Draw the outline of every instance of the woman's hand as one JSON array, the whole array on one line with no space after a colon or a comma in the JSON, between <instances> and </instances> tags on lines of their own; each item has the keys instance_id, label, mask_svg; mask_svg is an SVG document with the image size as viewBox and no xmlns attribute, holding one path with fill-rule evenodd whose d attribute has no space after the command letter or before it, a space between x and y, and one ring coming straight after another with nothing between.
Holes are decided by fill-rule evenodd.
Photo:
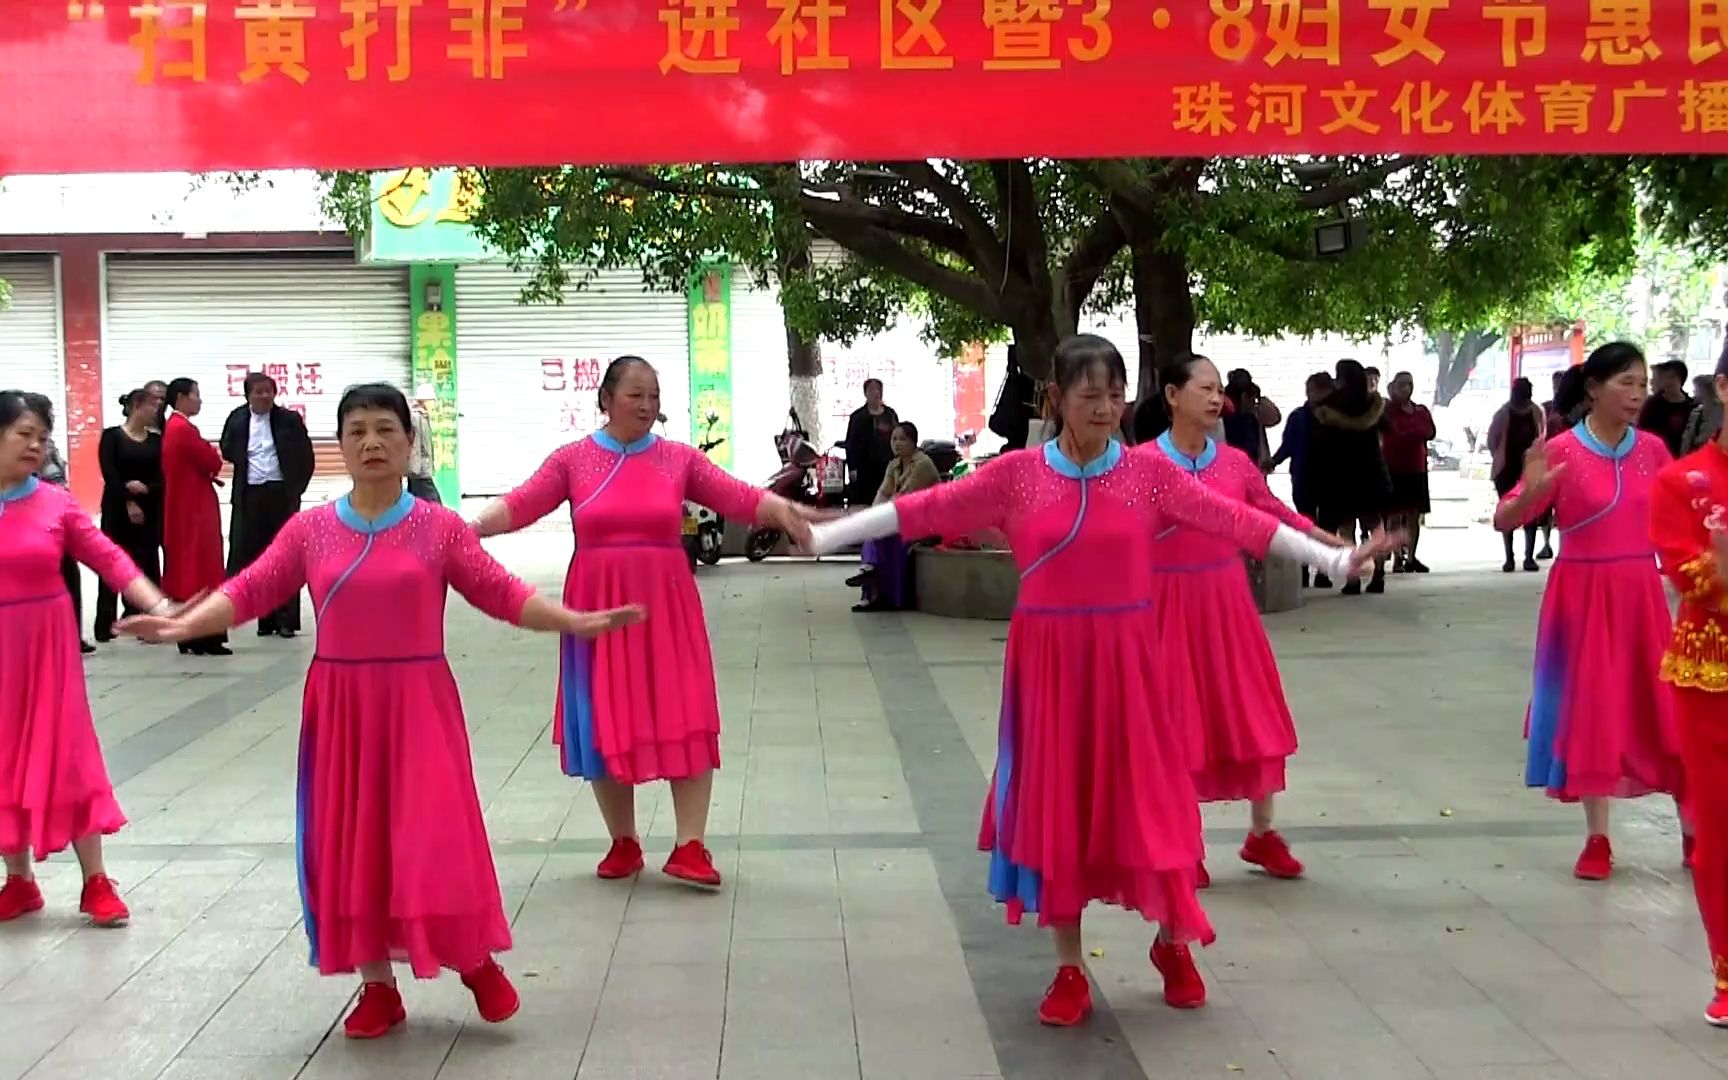
<instances>
[{"instance_id":1,"label":"woman's hand","mask_svg":"<svg viewBox=\"0 0 1728 1080\"><path fill-rule=\"evenodd\" d=\"M581 638L592 639L614 630L641 623L646 617L646 609L640 605L631 605L626 607L597 612L588 612L566 609L562 633Z\"/></svg>"},{"instance_id":2,"label":"woman's hand","mask_svg":"<svg viewBox=\"0 0 1728 1080\"><path fill-rule=\"evenodd\" d=\"M807 549L810 543L810 528L812 521L804 512L805 508L798 506L783 498L771 494L764 497L758 516L760 523L783 532L795 546Z\"/></svg>"},{"instance_id":3,"label":"woman's hand","mask_svg":"<svg viewBox=\"0 0 1728 1080\"><path fill-rule=\"evenodd\" d=\"M133 495L147 495L149 490L146 484L139 481L134 480L126 482L125 487L126 492Z\"/></svg>"},{"instance_id":4,"label":"woman's hand","mask_svg":"<svg viewBox=\"0 0 1728 1080\"><path fill-rule=\"evenodd\" d=\"M129 501L125 504L129 521L135 525L142 525L145 521L145 516L141 508L137 503Z\"/></svg>"},{"instance_id":5,"label":"woman's hand","mask_svg":"<svg viewBox=\"0 0 1728 1080\"><path fill-rule=\"evenodd\" d=\"M143 614L127 617L116 623L114 628L119 632L149 643L183 642L194 636L187 621L179 617L185 606L181 605L171 614L158 615Z\"/></svg>"},{"instance_id":6,"label":"woman's hand","mask_svg":"<svg viewBox=\"0 0 1728 1080\"><path fill-rule=\"evenodd\" d=\"M1544 497L1567 468L1565 464L1551 465L1548 459L1546 441L1538 440L1526 454L1522 477L1523 489L1523 501L1527 504Z\"/></svg>"},{"instance_id":7,"label":"woman's hand","mask_svg":"<svg viewBox=\"0 0 1728 1080\"><path fill-rule=\"evenodd\" d=\"M1348 578L1355 579L1372 570L1379 559L1400 549L1409 541L1407 535L1401 531L1388 532L1382 528L1376 528L1370 535L1370 539L1352 552ZM1339 546L1349 547L1347 543Z\"/></svg>"}]
</instances>

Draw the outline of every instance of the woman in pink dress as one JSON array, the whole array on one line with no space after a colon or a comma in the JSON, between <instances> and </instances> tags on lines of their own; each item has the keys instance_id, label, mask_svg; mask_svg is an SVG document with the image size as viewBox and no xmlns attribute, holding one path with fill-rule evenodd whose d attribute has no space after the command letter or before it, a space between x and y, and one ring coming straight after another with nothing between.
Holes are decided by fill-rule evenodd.
<instances>
[{"instance_id":1,"label":"woman in pink dress","mask_svg":"<svg viewBox=\"0 0 1728 1080\"><path fill-rule=\"evenodd\" d=\"M1171 526L1154 536L1153 613L1160 627L1160 662L1153 671L1160 699L1180 715L1190 736L1195 790L1202 802L1248 800L1251 805L1251 826L1239 857L1276 878L1297 879L1305 870L1273 825L1274 795L1285 788L1286 761L1297 750L1297 736L1276 665L1237 545L1193 529ZM1214 440L1209 434L1220 417L1224 399L1219 372L1207 358L1189 355L1164 368L1160 382L1172 424L1145 453L1159 453L1218 495L1249 504L1297 531L1339 543L1272 495L1259 467L1243 452ZM1199 871L1202 888L1210 881L1203 864Z\"/></svg>"},{"instance_id":2,"label":"woman in pink dress","mask_svg":"<svg viewBox=\"0 0 1728 1080\"><path fill-rule=\"evenodd\" d=\"M1609 835L1609 800L1661 793L1678 796L1681 788L1680 734L1670 695L1659 683L1660 664L1671 635L1670 611L1647 531L1656 475L1672 458L1661 439L1633 427L1648 390L1647 364L1636 346L1617 343L1604 346L1567 373L1555 404L1563 413L1587 402L1585 419L1563 434L1528 451L1521 481L1499 505L1493 525L1502 533L1536 522L1552 509L1564 543L1547 584L1536 633L1534 685L1526 721L1528 786L1545 788L1552 799L1583 803L1588 835L1574 872L1582 880L1605 880L1612 874L1613 858Z\"/></svg>"},{"instance_id":3,"label":"woman in pink dress","mask_svg":"<svg viewBox=\"0 0 1728 1080\"><path fill-rule=\"evenodd\" d=\"M1161 661L1151 545L1156 532L1177 525L1221 537L1259 557L1273 549L1341 574L1362 562L1360 554L1324 545L1239 502L1212 494L1160 453L1126 453L1115 439L1125 407L1126 369L1116 348L1102 338L1082 334L1057 349L1049 400L1060 421L1058 438L1036 449L1009 453L962 480L918 492L813 530L812 549L818 554L895 531L907 538L999 527L1006 532L1022 579L1007 646L997 765L985 808L979 848L990 852L989 889L1014 924L1028 911L1053 932L1060 968L1039 1009L1041 1022L1059 1027L1081 1023L1092 1010L1084 964L1080 919L1094 899L1122 906L1160 925L1150 958L1164 978L1166 1003L1183 1009L1203 1005L1206 992L1188 945L1212 940L1213 930L1194 892L1204 847L1186 733L1152 674Z\"/></svg>"},{"instance_id":4,"label":"woman in pink dress","mask_svg":"<svg viewBox=\"0 0 1728 1080\"><path fill-rule=\"evenodd\" d=\"M355 486L347 497L292 517L261 558L198 605L175 618L143 616L122 622L121 629L150 640L183 640L209 635L268 614L309 584L317 618L317 647L305 686L297 794L297 858L310 962L325 976L358 971L365 982L344 1029L349 1038L379 1038L407 1018L390 964L400 960L421 980L454 969L473 994L482 1019L496 1024L515 1014L520 998L493 958L512 944L475 785L463 708L444 651L444 607L449 587L494 618L534 630L588 637L640 619L640 609L591 614L568 610L541 597L485 553L470 527L451 511L403 491L413 421L404 396L393 387L377 384L350 388L337 408L341 449Z\"/></svg>"},{"instance_id":5,"label":"woman in pink dress","mask_svg":"<svg viewBox=\"0 0 1728 1080\"><path fill-rule=\"evenodd\" d=\"M660 414L660 389L654 367L637 356L615 359L603 377L598 402L608 421L599 432L557 450L527 482L482 512L474 526L485 537L532 525L568 501L577 541L563 592L566 605L592 609L642 603L655 613L652 622L593 643L563 640L553 730L565 774L589 780L613 843L596 871L602 879L630 878L645 865L635 820L634 785L670 780L677 833L664 873L697 886L718 887L722 880L704 843L714 770L718 767L720 718L708 638L701 603L682 545L682 503L690 499L726 517L773 526L799 541L808 538L808 522L790 503L731 477L692 447L660 439L651 431Z\"/></svg>"},{"instance_id":6,"label":"woman in pink dress","mask_svg":"<svg viewBox=\"0 0 1728 1080\"><path fill-rule=\"evenodd\" d=\"M99 531L65 489L40 482L34 474L42 465L52 420L41 400L16 391L0 391L0 848L7 875L0 893L0 923L42 909L44 902L31 863L73 846L84 874L80 909L98 926L118 926L129 920L129 912L104 868L102 836L116 832L127 822L113 794L88 703L77 628L60 568L66 554L87 566L136 607L165 611L170 603L119 548Z\"/></svg>"}]
</instances>

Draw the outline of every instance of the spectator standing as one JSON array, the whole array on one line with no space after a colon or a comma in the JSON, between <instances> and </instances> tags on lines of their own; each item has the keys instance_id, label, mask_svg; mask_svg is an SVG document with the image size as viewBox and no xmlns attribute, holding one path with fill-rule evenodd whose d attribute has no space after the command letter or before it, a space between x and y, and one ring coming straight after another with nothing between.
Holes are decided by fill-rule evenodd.
<instances>
[{"instance_id":1,"label":"spectator standing","mask_svg":"<svg viewBox=\"0 0 1728 1080\"><path fill-rule=\"evenodd\" d=\"M1684 455L1683 442L1690 417L1697 403L1686 392L1688 369L1681 361L1668 361L1654 366L1652 391L1639 414L1637 428L1654 433L1663 440L1672 456L1677 457Z\"/></svg>"},{"instance_id":2,"label":"spectator standing","mask_svg":"<svg viewBox=\"0 0 1728 1080\"><path fill-rule=\"evenodd\" d=\"M1405 533L1408 542L1395 555L1393 572L1426 574L1430 570L1416 556L1423 516L1430 512L1430 499L1428 466L1429 444L1437 435L1435 423L1429 409L1413 401L1414 381L1410 372L1397 372L1389 386L1390 401L1382 422L1381 443L1387 466L1391 488L1387 528Z\"/></svg>"},{"instance_id":3,"label":"spectator standing","mask_svg":"<svg viewBox=\"0 0 1728 1080\"><path fill-rule=\"evenodd\" d=\"M1245 369L1235 369L1230 374L1223 394L1231 406L1221 417L1227 444L1243 452L1262 469L1268 468L1271 457L1266 431L1278 425L1284 418L1275 404L1263 397L1250 372Z\"/></svg>"},{"instance_id":4,"label":"spectator standing","mask_svg":"<svg viewBox=\"0 0 1728 1080\"><path fill-rule=\"evenodd\" d=\"M99 460L104 483L101 505L101 531L122 549L152 584L160 583L162 499L161 435L154 430L158 423L150 394L139 388L122 397L123 423L104 430L99 445ZM115 589L99 581L94 631L98 643L113 641L119 597ZM139 613L129 602L126 608L128 614Z\"/></svg>"},{"instance_id":5,"label":"spectator standing","mask_svg":"<svg viewBox=\"0 0 1728 1080\"><path fill-rule=\"evenodd\" d=\"M1319 517L1308 472L1314 409L1323 404L1334 390L1334 380L1328 372L1316 372L1306 380L1306 401L1285 418L1280 446L1268 465L1268 471L1274 471L1284 463L1289 461L1292 486L1292 501L1298 513L1312 521ZM1310 570L1304 565L1301 572L1303 588L1310 586Z\"/></svg>"},{"instance_id":6,"label":"spectator standing","mask_svg":"<svg viewBox=\"0 0 1728 1080\"><path fill-rule=\"evenodd\" d=\"M235 409L225 422L220 445L222 457L233 466L232 507L227 574L234 577L260 557L299 508L314 471L314 451L303 420L298 414L276 404L277 385L271 377L255 372L247 375L244 382L247 403ZM298 591L281 609L265 614L257 620L258 635L293 638L302 625Z\"/></svg>"},{"instance_id":7,"label":"spectator standing","mask_svg":"<svg viewBox=\"0 0 1728 1080\"><path fill-rule=\"evenodd\" d=\"M1489 429L1488 439L1492 460L1492 475L1497 496L1503 500L1517 488L1522 479L1526 457L1532 449L1546 438L1546 414L1533 400L1533 386L1528 378L1514 379L1509 402L1495 414ZM1524 571L1535 572L1540 569L1535 550L1539 521L1533 520L1523 527L1525 538ZM1505 548L1504 572L1511 573L1517 570L1514 541L1517 528L1511 528L1502 532Z\"/></svg>"},{"instance_id":8,"label":"spectator standing","mask_svg":"<svg viewBox=\"0 0 1728 1080\"><path fill-rule=\"evenodd\" d=\"M219 502L216 492L223 463L220 452L208 443L190 419L201 413L202 401L198 382L179 377L168 384L166 399L171 412L164 425L162 456L164 480L163 541L163 592L176 601L189 602L199 595L220 588L224 580L223 547ZM178 642L182 655L231 656L225 634Z\"/></svg>"},{"instance_id":9,"label":"spectator standing","mask_svg":"<svg viewBox=\"0 0 1728 1080\"><path fill-rule=\"evenodd\" d=\"M1369 388L1367 371L1355 360L1342 360L1337 366L1336 387L1325 403L1314 409L1309 475L1311 490L1317 503L1320 528L1342 537L1354 537L1358 528L1369 533L1381 524L1391 495L1391 485L1380 440L1380 425L1385 412L1385 401ZM1366 591L1374 595L1385 592L1385 556L1376 556L1374 571ZM1343 595L1358 595L1364 590L1359 580L1346 583ZM1315 578L1315 587L1329 589L1331 582L1323 576Z\"/></svg>"},{"instance_id":10,"label":"spectator standing","mask_svg":"<svg viewBox=\"0 0 1728 1080\"><path fill-rule=\"evenodd\" d=\"M883 403L884 388L880 379L870 378L862 385L866 403L851 414L844 446L852 478L847 491L847 504L855 506L870 506L892 459L891 436L900 420L894 410Z\"/></svg>"},{"instance_id":11,"label":"spectator standing","mask_svg":"<svg viewBox=\"0 0 1728 1080\"><path fill-rule=\"evenodd\" d=\"M1700 376L1694 380L1696 405L1688 420L1682 440L1682 448L1685 453L1691 453L1714 441L1722 430L1724 412L1722 403L1716 393L1713 376ZM1728 351L1724 351L1724 359L1728 361Z\"/></svg>"},{"instance_id":12,"label":"spectator standing","mask_svg":"<svg viewBox=\"0 0 1728 1080\"><path fill-rule=\"evenodd\" d=\"M441 499L433 478L434 466L433 439L430 421L430 407L436 400L435 388L429 384L421 384L417 389L411 412L413 429L406 483L408 492L421 500L441 505Z\"/></svg>"}]
</instances>

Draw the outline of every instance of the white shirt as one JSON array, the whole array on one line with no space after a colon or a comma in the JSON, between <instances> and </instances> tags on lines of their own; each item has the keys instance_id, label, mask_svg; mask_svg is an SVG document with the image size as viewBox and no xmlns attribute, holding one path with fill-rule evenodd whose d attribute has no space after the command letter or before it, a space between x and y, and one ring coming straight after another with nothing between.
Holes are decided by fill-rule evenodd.
<instances>
[{"instance_id":1,"label":"white shirt","mask_svg":"<svg viewBox=\"0 0 1728 1080\"><path fill-rule=\"evenodd\" d=\"M247 483L253 485L283 481L271 426L271 415L267 413L262 415L249 410L248 469Z\"/></svg>"},{"instance_id":2,"label":"white shirt","mask_svg":"<svg viewBox=\"0 0 1728 1080\"><path fill-rule=\"evenodd\" d=\"M410 451L408 466L408 476L430 480L432 472L432 460L431 431L428 418L424 409L416 403L411 409L411 417L413 429L413 441Z\"/></svg>"}]
</instances>

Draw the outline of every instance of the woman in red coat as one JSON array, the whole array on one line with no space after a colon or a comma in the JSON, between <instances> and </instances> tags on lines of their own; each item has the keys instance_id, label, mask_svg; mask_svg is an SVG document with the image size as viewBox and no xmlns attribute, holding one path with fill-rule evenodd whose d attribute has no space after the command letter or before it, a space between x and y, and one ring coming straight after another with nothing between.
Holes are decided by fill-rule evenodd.
<instances>
[{"instance_id":1,"label":"woman in red coat","mask_svg":"<svg viewBox=\"0 0 1728 1080\"><path fill-rule=\"evenodd\" d=\"M190 601L201 592L220 588L225 577L219 504L215 489L223 463L219 451L202 436L190 419L201 411L201 397L197 382L181 377L168 384L167 403L173 411L165 425L162 442L163 504L163 592L178 601ZM224 634L179 644L181 654L230 656Z\"/></svg>"}]
</instances>

